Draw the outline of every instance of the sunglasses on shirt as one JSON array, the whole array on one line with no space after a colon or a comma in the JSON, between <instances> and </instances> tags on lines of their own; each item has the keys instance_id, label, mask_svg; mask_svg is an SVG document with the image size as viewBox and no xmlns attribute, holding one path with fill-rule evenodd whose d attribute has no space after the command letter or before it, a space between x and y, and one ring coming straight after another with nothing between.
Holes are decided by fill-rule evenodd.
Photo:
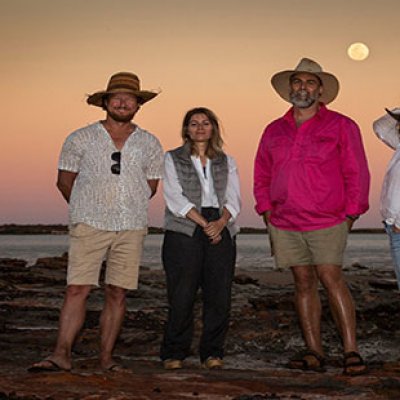
<instances>
[{"instance_id":1,"label":"sunglasses on shirt","mask_svg":"<svg viewBox=\"0 0 400 400\"><path fill-rule=\"evenodd\" d=\"M111 155L111 159L117 163L111 165L111 170L112 174L119 175L120 175L121 167L121 152L117 151L119 152L113 152Z\"/></svg>"}]
</instances>

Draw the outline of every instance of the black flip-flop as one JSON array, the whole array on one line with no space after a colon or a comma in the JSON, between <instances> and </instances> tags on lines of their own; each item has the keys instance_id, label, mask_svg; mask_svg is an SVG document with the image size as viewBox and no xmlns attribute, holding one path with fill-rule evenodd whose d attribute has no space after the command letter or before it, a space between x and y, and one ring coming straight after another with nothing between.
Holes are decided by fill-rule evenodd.
<instances>
[{"instance_id":1,"label":"black flip-flop","mask_svg":"<svg viewBox=\"0 0 400 400\"><path fill-rule=\"evenodd\" d=\"M34 373L47 372L68 372L71 370L69 369L65 369L61 367L55 362L54 361L49 359L45 359L45 360L33 365L29 368L28 367L28 372ZM47 366L41 365L37 365L45 362L49 364Z\"/></svg>"}]
</instances>

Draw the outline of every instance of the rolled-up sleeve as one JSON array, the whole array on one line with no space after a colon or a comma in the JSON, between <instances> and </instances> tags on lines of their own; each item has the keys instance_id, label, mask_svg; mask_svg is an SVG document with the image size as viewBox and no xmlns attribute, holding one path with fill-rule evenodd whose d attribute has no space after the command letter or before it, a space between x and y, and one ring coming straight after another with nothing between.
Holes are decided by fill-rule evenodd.
<instances>
[{"instance_id":1,"label":"rolled-up sleeve","mask_svg":"<svg viewBox=\"0 0 400 400\"><path fill-rule=\"evenodd\" d=\"M79 136L74 133L68 136L64 143L59 157L58 164L58 169L71 172L79 172L81 160L83 156L83 150L79 143Z\"/></svg>"},{"instance_id":2,"label":"rolled-up sleeve","mask_svg":"<svg viewBox=\"0 0 400 400\"><path fill-rule=\"evenodd\" d=\"M228 176L226 194L226 201L224 205L231 215L231 220L235 220L239 214L241 209L240 181L236 161L230 156L228 156Z\"/></svg>"},{"instance_id":3,"label":"rolled-up sleeve","mask_svg":"<svg viewBox=\"0 0 400 400\"><path fill-rule=\"evenodd\" d=\"M182 188L179 182L174 163L172 157L168 151L164 158L164 174L163 187L164 197L166 204L168 208L175 216L180 217L185 217L186 215L195 205L188 200L182 193Z\"/></svg>"}]
</instances>

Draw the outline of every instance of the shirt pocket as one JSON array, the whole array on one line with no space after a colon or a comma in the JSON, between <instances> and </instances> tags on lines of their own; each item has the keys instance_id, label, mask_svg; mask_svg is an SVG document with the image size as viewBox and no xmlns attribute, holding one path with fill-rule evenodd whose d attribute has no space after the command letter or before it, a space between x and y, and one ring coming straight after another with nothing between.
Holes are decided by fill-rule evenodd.
<instances>
[{"instance_id":1,"label":"shirt pocket","mask_svg":"<svg viewBox=\"0 0 400 400\"><path fill-rule=\"evenodd\" d=\"M319 163L328 161L333 158L338 157L338 143L337 134L327 132L312 137L309 143L308 148L306 152L308 160L315 163Z\"/></svg>"},{"instance_id":2,"label":"shirt pocket","mask_svg":"<svg viewBox=\"0 0 400 400\"><path fill-rule=\"evenodd\" d=\"M291 140L287 137L280 136L276 137L270 139L267 144L267 150L269 155L271 159L275 164L280 162L286 159L290 154L292 146Z\"/></svg>"}]
</instances>

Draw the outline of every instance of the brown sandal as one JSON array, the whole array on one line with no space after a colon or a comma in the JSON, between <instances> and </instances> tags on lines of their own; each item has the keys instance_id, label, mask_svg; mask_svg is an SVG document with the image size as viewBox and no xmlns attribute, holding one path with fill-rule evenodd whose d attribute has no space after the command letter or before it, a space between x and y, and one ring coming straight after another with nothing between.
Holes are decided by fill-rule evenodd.
<instances>
[{"instance_id":1,"label":"brown sandal","mask_svg":"<svg viewBox=\"0 0 400 400\"><path fill-rule=\"evenodd\" d=\"M343 374L349 376L353 376L362 375L368 373L368 367L365 362L361 356L358 352L353 351L351 352L344 353L343 364ZM352 370L353 367L362 367L364 368L353 370L355 369ZM356 359L352 362L351 359Z\"/></svg>"},{"instance_id":2,"label":"brown sandal","mask_svg":"<svg viewBox=\"0 0 400 400\"><path fill-rule=\"evenodd\" d=\"M305 371L312 371L321 373L326 372L325 363L325 358L318 353L312 350L303 350L298 353L288 362L287 367L291 369L299 369ZM318 362L314 364L309 361L306 357L312 357Z\"/></svg>"}]
</instances>

